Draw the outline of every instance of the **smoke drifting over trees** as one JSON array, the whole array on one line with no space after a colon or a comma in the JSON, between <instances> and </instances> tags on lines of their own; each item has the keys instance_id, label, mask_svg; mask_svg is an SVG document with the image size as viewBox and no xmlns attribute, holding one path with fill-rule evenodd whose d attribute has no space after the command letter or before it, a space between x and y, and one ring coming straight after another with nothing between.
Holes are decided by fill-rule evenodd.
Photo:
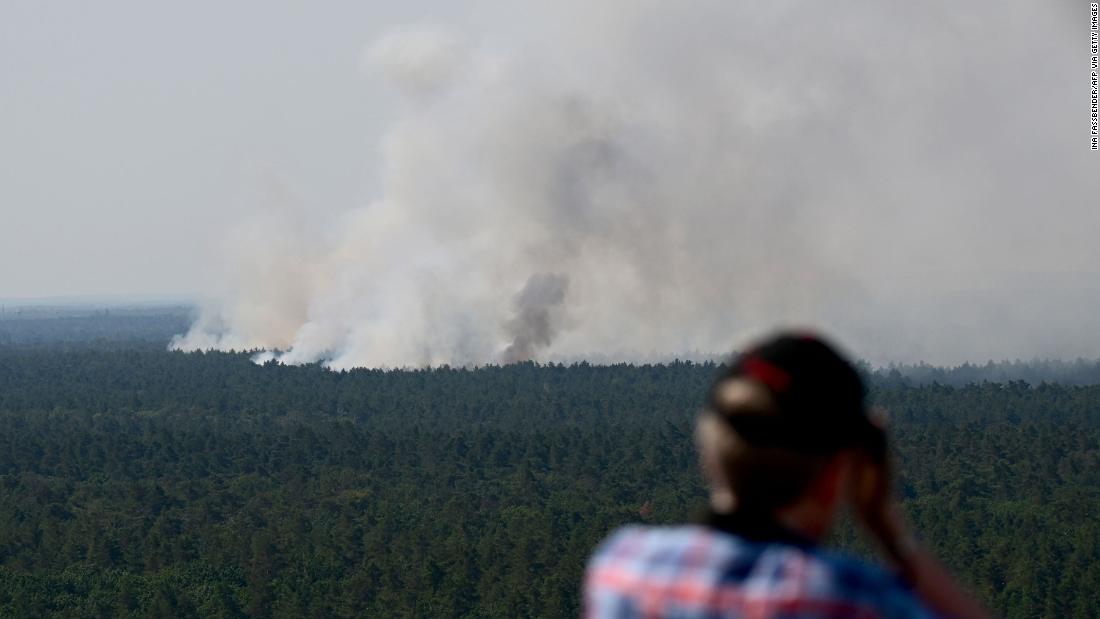
<instances>
[{"instance_id":1,"label":"smoke drifting over trees","mask_svg":"<svg viewBox=\"0 0 1100 619\"><path fill-rule=\"evenodd\" d=\"M506 332L514 339L501 355L505 363L528 360L534 357L537 351L552 344L560 327L562 305L565 299L568 284L568 280L563 276L555 274L535 274L528 281L514 300L516 315L506 323Z\"/></svg>"},{"instance_id":2,"label":"smoke drifting over trees","mask_svg":"<svg viewBox=\"0 0 1100 619\"><path fill-rule=\"evenodd\" d=\"M822 327L872 361L931 361L1042 356L1096 357L1100 342L1097 230L1098 160L1089 152L1085 98L1087 17L1075 3L989 2L910 5L687 2L622 2L516 7L493 23L512 23L511 31L427 24L396 29L366 48L367 79L386 78L403 97L403 111L382 143L384 191L379 199L323 226L332 231L325 239L306 238L296 223L279 217L243 224L227 267L232 293L210 305L176 348L267 349L284 363L323 361L334 367L457 364L582 357L594 353L624 358L725 351L767 327L792 323Z\"/></svg>"}]
</instances>

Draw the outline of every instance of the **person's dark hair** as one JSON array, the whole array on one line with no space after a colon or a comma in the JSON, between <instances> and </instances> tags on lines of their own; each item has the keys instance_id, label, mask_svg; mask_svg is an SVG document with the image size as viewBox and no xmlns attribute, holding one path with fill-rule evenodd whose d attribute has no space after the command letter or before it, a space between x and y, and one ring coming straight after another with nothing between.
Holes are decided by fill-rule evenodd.
<instances>
[{"instance_id":1,"label":"person's dark hair","mask_svg":"<svg viewBox=\"0 0 1100 619\"><path fill-rule=\"evenodd\" d=\"M717 413L707 408L699 418L697 430L699 446L705 467L710 467L712 477L716 474L735 496L738 510L769 513L789 504L804 494L828 463L833 454L829 452L809 452L783 447L755 445L745 440ZM724 414L740 414L758 416L777 415L767 394L757 385L748 384L742 379L730 379L726 386L732 390L743 391L742 400L728 402Z\"/></svg>"},{"instance_id":2,"label":"person's dark hair","mask_svg":"<svg viewBox=\"0 0 1100 619\"><path fill-rule=\"evenodd\" d=\"M853 365L824 340L812 335L784 333L766 340L734 357L712 388L709 400L710 409L722 415L744 439L756 445L783 447L810 452L834 452L839 449L863 443L872 427L867 416L863 381ZM774 409L772 415L741 415L727 409L720 397L720 387L730 378L744 378L763 386L772 397Z\"/></svg>"},{"instance_id":3,"label":"person's dark hair","mask_svg":"<svg viewBox=\"0 0 1100 619\"><path fill-rule=\"evenodd\" d=\"M713 459L730 490L736 495L739 509L775 510L802 496L837 451L851 447L861 447L876 456L885 454L885 435L867 418L862 380L853 365L820 338L802 334L781 334L750 348L733 358L712 386L704 414L700 419L700 448L709 451L703 457Z\"/></svg>"}]
</instances>

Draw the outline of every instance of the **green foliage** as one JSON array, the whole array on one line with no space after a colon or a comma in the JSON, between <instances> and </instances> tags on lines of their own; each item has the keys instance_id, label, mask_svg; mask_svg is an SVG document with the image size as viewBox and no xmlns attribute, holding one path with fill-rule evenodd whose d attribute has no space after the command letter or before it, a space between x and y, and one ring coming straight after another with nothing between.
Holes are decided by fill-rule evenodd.
<instances>
[{"instance_id":1,"label":"green foliage","mask_svg":"<svg viewBox=\"0 0 1100 619\"><path fill-rule=\"evenodd\" d=\"M705 496L690 442L694 412L716 368L712 365L572 366L521 364L500 368L330 372L319 367L256 366L242 353L183 354L136 346L0 347L0 616L330 617L335 616L565 616L577 614L583 564L600 539L623 522L682 522ZM905 508L927 542L999 615L1100 617L1100 525L1100 387L1021 383L917 386L884 373L874 379L874 400L889 408ZM850 524L838 531L837 543L866 552Z\"/></svg>"}]
</instances>

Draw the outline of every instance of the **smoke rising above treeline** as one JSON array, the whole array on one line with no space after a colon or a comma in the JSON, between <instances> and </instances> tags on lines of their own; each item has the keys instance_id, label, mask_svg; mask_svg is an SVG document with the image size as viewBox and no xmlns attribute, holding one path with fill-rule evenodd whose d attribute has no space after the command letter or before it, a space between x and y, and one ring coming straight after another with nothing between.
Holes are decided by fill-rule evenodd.
<instances>
[{"instance_id":1,"label":"smoke rising above treeline","mask_svg":"<svg viewBox=\"0 0 1100 619\"><path fill-rule=\"evenodd\" d=\"M376 200L320 225L325 234L307 235L297 215L276 211L232 228L225 295L210 302L192 328L172 343L177 349L263 349L283 363L325 362L333 367L468 364L586 358L646 359L728 351L772 326L798 325L824 329L858 355L876 361L955 363L970 359L1100 356L1098 157L1088 150L1088 13L1079 3L1018 1L964 3L658 2L548 3L554 6L494 8L508 32L474 25L420 24L398 27L366 46L364 79L385 79L401 97L401 110L381 144L383 192Z\"/></svg>"}]
</instances>

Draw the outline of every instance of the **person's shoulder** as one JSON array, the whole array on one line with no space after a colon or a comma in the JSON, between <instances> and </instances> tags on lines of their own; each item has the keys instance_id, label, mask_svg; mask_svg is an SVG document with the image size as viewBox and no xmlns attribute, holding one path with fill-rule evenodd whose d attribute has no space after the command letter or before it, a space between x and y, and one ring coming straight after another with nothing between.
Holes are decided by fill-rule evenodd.
<instances>
[{"instance_id":1,"label":"person's shoulder","mask_svg":"<svg viewBox=\"0 0 1100 619\"><path fill-rule=\"evenodd\" d=\"M855 589L880 589L904 586L903 581L894 573L876 564L842 553L831 550L817 548L807 552L813 561L822 566L827 577L836 586Z\"/></svg>"},{"instance_id":2,"label":"person's shoulder","mask_svg":"<svg viewBox=\"0 0 1100 619\"><path fill-rule=\"evenodd\" d=\"M789 611L789 616L817 616L821 613L848 616L916 618L933 617L898 576L876 565L842 554L817 548L781 543L751 541L732 534L699 525L659 526L631 525L616 530L599 545L589 562L586 585L592 598L620 599L644 591L667 591L707 590L707 600L722 598L734 606L748 608L754 604L771 604Z\"/></svg>"},{"instance_id":3,"label":"person's shoulder","mask_svg":"<svg viewBox=\"0 0 1100 619\"><path fill-rule=\"evenodd\" d=\"M597 553L625 546L633 547L640 544L666 544L684 540L694 536L707 533L706 528L695 525L646 525L633 524L623 526L611 532L597 548Z\"/></svg>"},{"instance_id":4,"label":"person's shoulder","mask_svg":"<svg viewBox=\"0 0 1100 619\"><path fill-rule=\"evenodd\" d=\"M591 563L632 561L658 562L675 560L678 554L674 551L690 548L705 548L709 554L725 554L735 550L736 539L699 525L650 526L641 525L628 525L613 531L597 548L593 554Z\"/></svg>"},{"instance_id":5,"label":"person's shoulder","mask_svg":"<svg viewBox=\"0 0 1100 619\"><path fill-rule=\"evenodd\" d=\"M926 607L917 597L905 580L896 573L876 564L834 551L815 549L809 553L813 567L806 570L806 586L822 595L842 600L860 607L871 609L880 617L933 618L938 616Z\"/></svg>"},{"instance_id":6,"label":"person's shoulder","mask_svg":"<svg viewBox=\"0 0 1100 619\"><path fill-rule=\"evenodd\" d=\"M585 578L585 615L589 617L625 617L641 616L643 606L653 611L652 604L670 604L681 609L694 609L700 612L714 610L715 593L729 590L737 584L723 581L730 558L737 555L737 538L698 525L664 526L648 526L632 525L616 530L600 544L590 559Z\"/></svg>"}]
</instances>

